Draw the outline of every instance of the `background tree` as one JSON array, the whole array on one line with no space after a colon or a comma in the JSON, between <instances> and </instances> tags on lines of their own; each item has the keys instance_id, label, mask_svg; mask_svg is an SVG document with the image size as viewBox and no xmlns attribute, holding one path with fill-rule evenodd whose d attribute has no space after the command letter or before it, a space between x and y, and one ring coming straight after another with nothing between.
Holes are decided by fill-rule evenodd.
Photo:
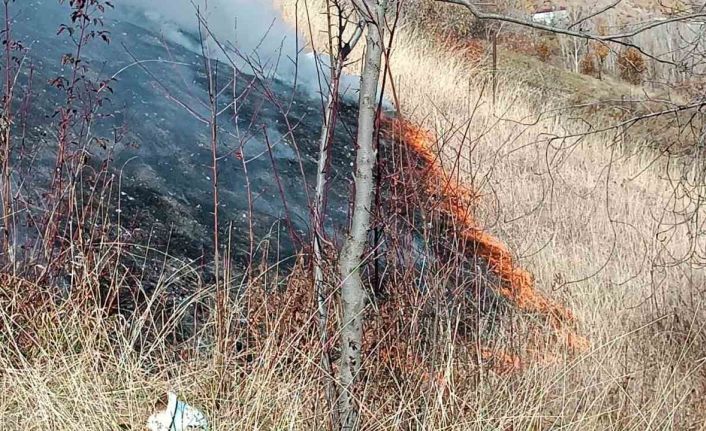
<instances>
[{"instance_id":1,"label":"background tree","mask_svg":"<svg viewBox=\"0 0 706 431\"><path fill-rule=\"evenodd\" d=\"M605 44L599 43L595 43L593 51L595 55L597 61L598 71L598 78L602 80L603 71L605 67L606 60L610 52L609 47Z\"/></svg>"},{"instance_id":2,"label":"background tree","mask_svg":"<svg viewBox=\"0 0 706 431\"><path fill-rule=\"evenodd\" d=\"M634 85L642 84L643 76L647 68L643 57L635 48L628 48L620 52L618 59L618 65L620 77L624 80Z\"/></svg>"},{"instance_id":3,"label":"background tree","mask_svg":"<svg viewBox=\"0 0 706 431\"><path fill-rule=\"evenodd\" d=\"M599 75L599 70L596 64L596 57L592 51L587 51L583 56L580 63L580 73L591 76L598 77Z\"/></svg>"}]
</instances>

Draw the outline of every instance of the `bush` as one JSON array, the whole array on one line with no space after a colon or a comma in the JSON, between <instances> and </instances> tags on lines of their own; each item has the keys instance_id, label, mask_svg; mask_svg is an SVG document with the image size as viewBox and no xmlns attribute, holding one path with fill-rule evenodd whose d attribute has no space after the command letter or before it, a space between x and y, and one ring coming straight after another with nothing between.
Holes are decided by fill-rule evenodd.
<instances>
[{"instance_id":1,"label":"bush","mask_svg":"<svg viewBox=\"0 0 706 431\"><path fill-rule=\"evenodd\" d=\"M607 58L610 53L609 47L604 43L598 43L594 45L594 50L597 62L598 62L598 78L602 80L602 75L605 64Z\"/></svg>"},{"instance_id":2,"label":"bush","mask_svg":"<svg viewBox=\"0 0 706 431\"><path fill-rule=\"evenodd\" d=\"M598 60L600 63L604 63L610 52L609 48L606 44L602 43L598 43L594 44L594 51Z\"/></svg>"},{"instance_id":3,"label":"bush","mask_svg":"<svg viewBox=\"0 0 706 431\"><path fill-rule=\"evenodd\" d=\"M552 52L551 48L547 42L542 40L535 45L535 49L537 57L543 62L547 62L551 58Z\"/></svg>"},{"instance_id":4,"label":"bush","mask_svg":"<svg viewBox=\"0 0 706 431\"><path fill-rule=\"evenodd\" d=\"M632 84L637 85L642 84L643 76L647 69L646 63L641 53L636 48L629 48L620 52L618 59L618 66L620 77L624 80Z\"/></svg>"},{"instance_id":5,"label":"bush","mask_svg":"<svg viewBox=\"0 0 706 431\"><path fill-rule=\"evenodd\" d=\"M582 58L579 65L580 73L591 76L595 77L599 77L599 70L596 64L596 56L589 50Z\"/></svg>"}]
</instances>

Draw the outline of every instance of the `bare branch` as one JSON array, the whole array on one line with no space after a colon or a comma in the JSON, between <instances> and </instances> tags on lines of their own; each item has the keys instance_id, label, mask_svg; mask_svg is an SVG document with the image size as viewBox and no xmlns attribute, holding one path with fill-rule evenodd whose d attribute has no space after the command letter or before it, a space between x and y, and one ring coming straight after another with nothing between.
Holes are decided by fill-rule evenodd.
<instances>
[{"instance_id":1,"label":"bare branch","mask_svg":"<svg viewBox=\"0 0 706 431\"><path fill-rule=\"evenodd\" d=\"M615 0L614 2L602 8L597 11L579 19L575 22L569 25L568 29L575 27L584 22L595 17L604 13L620 4L624 0Z\"/></svg>"},{"instance_id":2,"label":"bare branch","mask_svg":"<svg viewBox=\"0 0 706 431\"><path fill-rule=\"evenodd\" d=\"M612 42L627 47L635 48L641 53L653 59L658 62L668 64L674 64L673 62L655 57L627 39L651 29L671 23L691 20L706 17L706 12L702 11L695 13L677 16L668 19L652 21L636 28L630 31L606 35L595 34L587 32L583 32L533 22L503 14L482 12L478 7L469 0L436 0L437 2L454 4L464 6L479 20L491 20L511 23L531 28L584 39L602 42ZM602 13L611 8L607 8L600 13Z\"/></svg>"},{"instance_id":3,"label":"bare branch","mask_svg":"<svg viewBox=\"0 0 706 431\"><path fill-rule=\"evenodd\" d=\"M343 44L341 48L341 57L345 60L350 52L353 50L363 35L363 31L365 26L365 21L361 20L357 25L355 32L351 36L348 42Z\"/></svg>"}]
</instances>

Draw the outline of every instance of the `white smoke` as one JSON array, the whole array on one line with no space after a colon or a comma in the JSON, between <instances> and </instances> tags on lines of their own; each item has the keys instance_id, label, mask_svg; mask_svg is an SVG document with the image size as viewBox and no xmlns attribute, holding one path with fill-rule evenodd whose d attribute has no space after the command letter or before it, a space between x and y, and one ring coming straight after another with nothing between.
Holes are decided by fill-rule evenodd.
<instances>
[{"instance_id":1,"label":"white smoke","mask_svg":"<svg viewBox=\"0 0 706 431\"><path fill-rule=\"evenodd\" d=\"M227 56L246 72L253 72L248 62L257 64L264 74L278 78L302 86L312 93L319 91L319 76L326 73L328 58L323 58L317 71L316 61L313 55L305 49L305 40L297 35L268 0L125 0L115 4L119 11L139 15L147 19L156 31L160 32L167 40L181 45L197 53L202 53L198 38L199 24L196 8L207 23L208 29L222 46L235 47L241 57L230 52ZM227 57L216 44L212 42L208 44L210 56L228 61ZM356 88L357 79L347 77L342 87L350 97ZM202 28L205 39L209 33Z\"/></svg>"}]
</instances>

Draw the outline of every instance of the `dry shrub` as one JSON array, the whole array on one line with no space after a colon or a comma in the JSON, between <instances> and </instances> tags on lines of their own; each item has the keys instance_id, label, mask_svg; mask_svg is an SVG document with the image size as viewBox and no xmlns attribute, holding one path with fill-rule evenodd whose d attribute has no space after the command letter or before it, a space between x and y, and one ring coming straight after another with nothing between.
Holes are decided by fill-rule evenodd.
<instances>
[{"instance_id":1,"label":"dry shrub","mask_svg":"<svg viewBox=\"0 0 706 431\"><path fill-rule=\"evenodd\" d=\"M596 64L596 58L593 53L589 51L582 58L579 65L580 73L594 77L598 77L599 73L599 70Z\"/></svg>"},{"instance_id":2,"label":"dry shrub","mask_svg":"<svg viewBox=\"0 0 706 431\"><path fill-rule=\"evenodd\" d=\"M608 56L610 52L609 48L606 44L602 43L597 43L593 45L593 50L599 63L603 64Z\"/></svg>"},{"instance_id":3,"label":"dry shrub","mask_svg":"<svg viewBox=\"0 0 706 431\"><path fill-rule=\"evenodd\" d=\"M37 347L35 342L46 327L58 326L57 316L51 314L48 306L51 302L51 297L37 285L26 280L7 274L0 274L0 309L12 318L0 320L0 344L13 344L15 348L14 353L21 355L33 354Z\"/></svg>"},{"instance_id":4,"label":"dry shrub","mask_svg":"<svg viewBox=\"0 0 706 431\"><path fill-rule=\"evenodd\" d=\"M536 55L541 61L546 62L551 58L552 51L548 43L544 40L540 40L535 46Z\"/></svg>"},{"instance_id":5,"label":"dry shrub","mask_svg":"<svg viewBox=\"0 0 706 431\"><path fill-rule=\"evenodd\" d=\"M634 85L642 84L643 76L647 69L647 66L643 56L637 49L631 47L620 52L618 59L618 65L620 76L622 79Z\"/></svg>"},{"instance_id":6,"label":"dry shrub","mask_svg":"<svg viewBox=\"0 0 706 431\"><path fill-rule=\"evenodd\" d=\"M598 65L598 78L602 79L603 70L605 65L605 61L610 53L610 50L607 44L601 43L594 43L593 46L593 51L595 55Z\"/></svg>"},{"instance_id":7,"label":"dry shrub","mask_svg":"<svg viewBox=\"0 0 706 431\"><path fill-rule=\"evenodd\" d=\"M498 38L498 44L502 44L503 47L513 52L520 53L531 56L535 56L538 54L536 46L537 45L535 36L529 32L524 33L512 32L508 32L506 33L501 33ZM549 53L552 52L548 44Z\"/></svg>"},{"instance_id":8,"label":"dry shrub","mask_svg":"<svg viewBox=\"0 0 706 431\"><path fill-rule=\"evenodd\" d=\"M248 333L247 340L247 346L253 353L264 349L270 340L277 340L283 355L292 353L297 355L303 351L317 351L318 330L317 323L316 306L312 289L312 283L309 277L309 267L301 255L283 286L272 290L269 286L250 285L245 294L245 302L247 306ZM329 265L325 268L327 281L333 283L336 278L335 267Z\"/></svg>"}]
</instances>

